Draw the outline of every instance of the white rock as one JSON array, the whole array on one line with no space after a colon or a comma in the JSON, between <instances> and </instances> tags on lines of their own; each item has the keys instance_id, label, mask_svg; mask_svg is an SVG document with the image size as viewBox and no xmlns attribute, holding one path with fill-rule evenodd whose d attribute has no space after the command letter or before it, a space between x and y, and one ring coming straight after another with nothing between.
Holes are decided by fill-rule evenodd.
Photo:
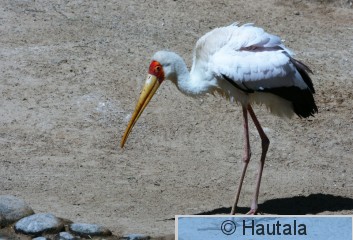
<instances>
[{"instance_id":1,"label":"white rock","mask_svg":"<svg viewBox=\"0 0 353 240\"><path fill-rule=\"evenodd\" d=\"M83 223L74 223L69 225L69 230L76 234L84 237L97 236L108 236L112 235L112 232L108 229L100 225Z\"/></svg>"},{"instance_id":2,"label":"white rock","mask_svg":"<svg viewBox=\"0 0 353 240\"><path fill-rule=\"evenodd\" d=\"M48 213L41 213L39 214L35 214L28 217L26 217L18 221L15 225L15 231L18 232L28 235L32 235L37 236L41 235L43 233L57 233L63 229L64 225L63 221L52 214Z\"/></svg>"},{"instance_id":3,"label":"white rock","mask_svg":"<svg viewBox=\"0 0 353 240\"><path fill-rule=\"evenodd\" d=\"M34 212L31 207L27 204L26 205L25 201L14 196L8 195L0 195L0 220L2 219L4 221L0 221L0 226L1 225L6 224L4 223L10 224L20 219L30 215L34 214Z\"/></svg>"},{"instance_id":4,"label":"white rock","mask_svg":"<svg viewBox=\"0 0 353 240\"><path fill-rule=\"evenodd\" d=\"M79 238L74 237L74 236L67 232L60 232L58 236L55 238L58 240L75 240Z\"/></svg>"}]
</instances>

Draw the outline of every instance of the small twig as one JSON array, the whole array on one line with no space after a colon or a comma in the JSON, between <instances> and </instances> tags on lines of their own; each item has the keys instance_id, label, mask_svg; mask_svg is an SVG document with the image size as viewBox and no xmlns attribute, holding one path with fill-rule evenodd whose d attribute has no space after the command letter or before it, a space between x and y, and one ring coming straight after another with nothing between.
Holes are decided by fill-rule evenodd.
<instances>
[{"instance_id":1,"label":"small twig","mask_svg":"<svg viewBox=\"0 0 353 240\"><path fill-rule=\"evenodd\" d=\"M45 13L45 11L36 9L26 9L23 11L28 12L32 12L41 13Z\"/></svg>"},{"instance_id":2,"label":"small twig","mask_svg":"<svg viewBox=\"0 0 353 240\"><path fill-rule=\"evenodd\" d=\"M58 13L63 16L67 19L69 19L69 17L60 11L59 12L54 4L53 6L54 10Z\"/></svg>"}]
</instances>

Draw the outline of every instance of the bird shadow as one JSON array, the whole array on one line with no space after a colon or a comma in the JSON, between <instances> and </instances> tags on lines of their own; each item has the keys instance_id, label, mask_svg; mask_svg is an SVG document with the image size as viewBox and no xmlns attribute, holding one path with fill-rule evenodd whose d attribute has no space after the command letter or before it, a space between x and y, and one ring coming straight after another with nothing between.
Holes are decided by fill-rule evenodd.
<instances>
[{"instance_id":1,"label":"bird shadow","mask_svg":"<svg viewBox=\"0 0 353 240\"><path fill-rule=\"evenodd\" d=\"M259 213L279 215L295 215L316 214L328 211L336 212L337 211L349 210L353 210L353 199L348 197L336 196L328 194L312 194L308 196L298 196L286 198L281 198L269 200L259 205ZM195 214L196 215L210 215L225 214L229 214L232 208L224 207L215 209ZM237 213L244 214L248 212L250 208L242 207L237 207Z\"/></svg>"}]
</instances>

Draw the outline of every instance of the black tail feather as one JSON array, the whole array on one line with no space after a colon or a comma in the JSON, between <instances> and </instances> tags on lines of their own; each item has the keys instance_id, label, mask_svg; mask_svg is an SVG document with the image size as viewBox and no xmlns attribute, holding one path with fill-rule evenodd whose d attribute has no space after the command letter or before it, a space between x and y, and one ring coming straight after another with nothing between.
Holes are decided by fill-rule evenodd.
<instances>
[{"instance_id":1,"label":"black tail feather","mask_svg":"<svg viewBox=\"0 0 353 240\"><path fill-rule=\"evenodd\" d=\"M315 92L312 81L309 75L308 76L308 72L312 74L313 73L309 67L300 61L290 57L291 62L293 63L297 70L300 74L304 81L307 85L313 94Z\"/></svg>"},{"instance_id":2,"label":"black tail feather","mask_svg":"<svg viewBox=\"0 0 353 240\"><path fill-rule=\"evenodd\" d=\"M312 91L309 89L301 89L298 87L291 86L293 87L281 87L269 89L264 89L259 92L266 92L274 94L278 96L291 102L292 102L294 112L300 117L306 118L313 115L318 112L318 109L316 105L314 100Z\"/></svg>"}]
</instances>

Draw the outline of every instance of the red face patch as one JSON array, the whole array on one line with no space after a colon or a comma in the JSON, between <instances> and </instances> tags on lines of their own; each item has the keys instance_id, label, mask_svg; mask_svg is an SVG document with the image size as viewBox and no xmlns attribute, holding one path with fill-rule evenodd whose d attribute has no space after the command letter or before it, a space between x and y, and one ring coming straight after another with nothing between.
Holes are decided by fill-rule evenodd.
<instances>
[{"instance_id":1,"label":"red face patch","mask_svg":"<svg viewBox=\"0 0 353 240\"><path fill-rule=\"evenodd\" d=\"M161 82L164 80L164 73L162 65L157 61L152 61L150 65L148 73L157 77L158 81Z\"/></svg>"}]
</instances>

